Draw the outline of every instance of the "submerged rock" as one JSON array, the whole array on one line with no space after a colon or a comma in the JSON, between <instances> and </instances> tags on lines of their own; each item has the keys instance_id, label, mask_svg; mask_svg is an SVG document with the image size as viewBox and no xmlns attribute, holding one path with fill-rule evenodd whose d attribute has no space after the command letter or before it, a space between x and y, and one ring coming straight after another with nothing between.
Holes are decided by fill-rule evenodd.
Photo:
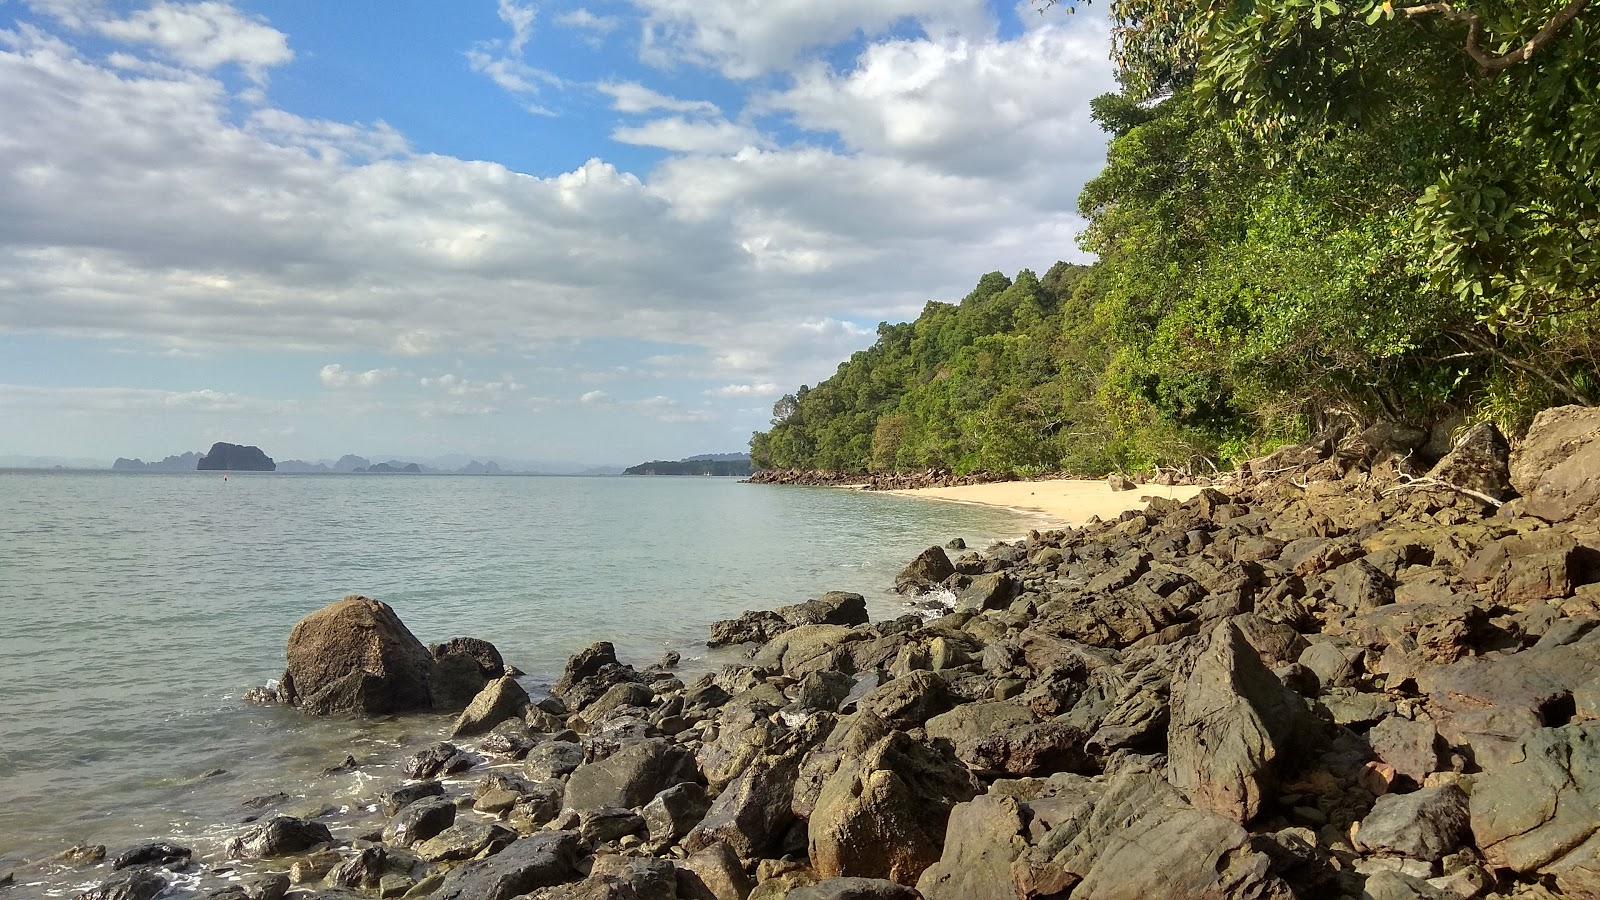
<instances>
[{"instance_id":1,"label":"submerged rock","mask_svg":"<svg viewBox=\"0 0 1600 900\"><path fill-rule=\"evenodd\" d=\"M76 895L75 900L152 900L167 889L168 881L154 869L142 867L124 869L116 872L94 887Z\"/></svg>"}]
</instances>

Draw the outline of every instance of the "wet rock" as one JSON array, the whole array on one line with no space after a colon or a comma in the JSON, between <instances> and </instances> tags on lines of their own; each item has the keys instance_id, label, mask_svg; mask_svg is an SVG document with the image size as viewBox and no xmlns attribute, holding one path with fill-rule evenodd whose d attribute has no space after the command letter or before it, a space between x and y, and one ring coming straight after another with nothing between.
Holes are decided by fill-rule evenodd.
<instances>
[{"instance_id":1,"label":"wet rock","mask_svg":"<svg viewBox=\"0 0 1600 900\"><path fill-rule=\"evenodd\" d=\"M399 786L381 794L380 801L385 813L392 816L408 805L425 798L444 796L444 788L438 781L429 780Z\"/></svg>"},{"instance_id":2,"label":"wet rock","mask_svg":"<svg viewBox=\"0 0 1600 900\"><path fill-rule=\"evenodd\" d=\"M1356 844L1367 851L1397 854L1417 859L1436 861L1460 848L1470 837L1467 795L1458 787L1449 785L1444 787L1423 789L1409 794L1388 794L1378 798L1372 809L1361 822L1356 837Z\"/></svg>"},{"instance_id":3,"label":"wet rock","mask_svg":"<svg viewBox=\"0 0 1600 900\"><path fill-rule=\"evenodd\" d=\"M765 643L793 626L773 610L745 611L737 618L718 621L712 624L706 646L717 647L746 643Z\"/></svg>"},{"instance_id":4,"label":"wet rock","mask_svg":"<svg viewBox=\"0 0 1600 900\"><path fill-rule=\"evenodd\" d=\"M1294 739L1303 726L1304 712L1299 700L1285 689L1230 621L1214 628L1200 654L1179 667L1173 678L1168 751L1171 783L1186 794L1194 804L1243 825L1255 817L1276 786L1278 760L1290 752Z\"/></svg>"},{"instance_id":5,"label":"wet rock","mask_svg":"<svg viewBox=\"0 0 1600 900\"><path fill-rule=\"evenodd\" d=\"M1550 876L1567 896L1600 896L1600 722L1533 730L1519 746L1519 759L1477 779L1470 802L1471 831L1488 865L1524 876L1537 873Z\"/></svg>"},{"instance_id":6,"label":"wet rock","mask_svg":"<svg viewBox=\"0 0 1600 900\"><path fill-rule=\"evenodd\" d=\"M53 862L68 866L82 866L96 864L105 858L107 850L105 845L77 845L62 851L51 858Z\"/></svg>"},{"instance_id":7,"label":"wet rock","mask_svg":"<svg viewBox=\"0 0 1600 900\"><path fill-rule=\"evenodd\" d=\"M1512 484L1522 496L1518 502L1523 513L1552 522L1568 521L1600 512L1600 408L1567 406L1543 410L1536 416L1526 435L1512 455L1510 471Z\"/></svg>"},{"instance_id":8,"label":"wet rock","mask_svg":"<svg viewBox=\"0 0 1600 900\"><path fill-rule=\"evenodd\" d=\"M538 745L530 751L524 761L523 771L526 776L537 781L549 781L564 778L584 763L584 750L578 743L563 741L548 741Z\"/></svg>"},{"instance_id":9,"label":"wet rock","mask_svg":"<svg viewBox=\"0 0 1600 900\"><path fill-rule=\"evenodd\" d=\"M531 702L525 690L511 677L500 677L490 682L476 695L454 723L451 733L453 737L481 734L507 720L520 719Z\"/></svg>"},{"instance_id":10,"label":"wet rock","mask_svg":"<svg viewBox=\"0 0 1600 900\"><path fill-rule=\"evenodd\" d=\"M488 858L472 862L450 872L434 897L438 900L508 900L544 887L568 883L578 878L577 863L581 850L581 839L571 830L542 833L516 841Z\"/></svg>"},{"instance_id":11,"label":"wet rock","mask_svg":"<svg viewBox=\"0 0 1600 900\"><path fill-rule=\"evenodd\" d=\"M167 888L168 881L154 869L143 867L134 867L115 872L95 887L76 895L75 900L152 900Z\"/></svg>"},{"instance_id":12,"label":"wet rock","mask_svg":"<svg viewBox=\"0 0 1600 900\"><path fill-rule=\"evenodd\" d=\"M956 609L977 611L1003 609L1011 603L1018 590L1018 584L1010 574L1002 571L981 575L975 578L972 583L957 596Z\"/></svg>"},{"instance_id":13,"label":"wet rock","mask_svg":"<svg viewBox=\"0 0 1600 900\"><path fill-rule=\"evenodd\" d=\"M415 844L412 849L421 859L431 862L461 861L494 854L518 839L515 832L500 825L473 821L458 821L432 838Z\"/></svg>"},{"instance_id":14,"label":"wet rock","mask_svg":"<svg viewBox=\"0 0 1600 900\"><path fill-rule=\"evenodd\" d=\"M407 758L402 765L402 769L408 777L416 779L431 779L441 775L458 773L471 768L474 763L472 757L451 743L445 742L438 742Z\"/></svg>"},{"instance_id":15,"label":"wet rock","mask_svg":"<svg viewBox=\"0 0 1600 900\"><path fill-rule=\"evenodd\" d=\"M564 805L573 809L643 806L664 789L675 785L699 780L699 771L692 752L662 739L651 739L624 747L606 759L581 765L568 778Z\"/></svg>"},{"instance_id":16,"label":"wet rock","mask_svg":"<svg viewBox=\"0 0 1600 900\"><path fill-rule=\"evenodd\" d=\"M956 571L942 547L933 546L925 550L898 574L895 581L896 590L902 593L918 593L935 588Z\"/></svg>"},{"instance_id":17,"label":"wet rock","mask_svg":"<svg viewBox=\"0 0 1600 900\"><path fill-rule=\"evenodd\" d=\"M255 826L229 843L228 852L232 857L255 858L271 858L300 853L334 841L326 825L281 815Z\"/></svg>"},{"instance_id":18,"label":"wet rock","mask_svg":"<svg viewBox=\"0 0 1600 900\"><path fill-rule=\"evenodd\" d=\"M505 721L496 726L480 741L479 746L485 751L518 760L524 759L531 750L539 743L523 720Z\"/></svg>"},{"instance_id":19,"label":"wet rock","mask_svg":"<svg viewBox=\"0 0 1600 900\"><path fill-rule=\"evenodd\" d=\"M881 877L905 884L914 883L923 870L939 858L949 812L955 804L969 800L976 792L976 783L950 751L939 745L923 744L895 731L869 748L860 758L842 760L837 770L824 783L808 823L810 856L814 869L825 878L842 876Z\"/></svg>"},{"instance_id":20,"label":"wet rock","mask_svg":"<svg viewBox=\"0 0 1600 900\"><path fill-rule=\"evenodd\" d=\"M686 783L667 788L659 793L646 804L641 811L650 841L654 845L664 847L674 843L684 836L705 817L712 803L704 787L693 783Z\"/></svg>"},{"instance_id":21,"label":"wet rock","mask_svg":"<svg viewBox=\"0 0 1600 900\"><path fill-rule=\"evenodd\" d=\"M578 712L602 696L614 685L627 682L642 683L643 679L633 668L618 662L612 643L602 641L594 644L570 658L561 677L552 688L553 697L563 702L568 711Z\"/></svg>"},{"instance_id":22,"label":"wet rock","mask_svg":"<svg viewBox=\"0 0 1600 900\"><path fill-rule=\"evenodd\" d=\"M176 869L181 869L187 866L192 856L192 849L164 841L158 841L137 845L118 854L111 862L112 870L119 870L137 866L157 866Z\"/></svg>"},{"instance_id":23,"label":"wet rock","mask_svg":"<svg viewBox=\"0 0 1600 900\"><path fill-rule=\"evenodd\" d=\"M489 682L508 674L499 651L490 642L474 638L455 638L447 642L429 647L436 664L432 685L435 708L446 710L457 710L466 707Z\"/></svg>"},{"instance_id":24,"label":"wet rock","mask_svg":"<svg viewBox=\"0 0 1600 900\"><path fill-rule=\"evenodd\" d=\"M715 843L690 855L679 863L677 878L677 893L680 900L745 900L750 894L753 886L737 854L727 844Z\"/></svg>"},{"instance_id":25,"label":"wet rock","mask_svg":"<svg viewBox=\"0 0 1600 900\"><path fill-rule=\"evenodd\" d=\"M606 692L593 702L585 706L581 714L582 718L590 722L599 722L624 707L635 707L644 708L650 706L654 699L654 694L650 687L639 683L626 682L611 686Z\"/></svg>"},{"instance_id":26,"label":"wet rock","mask_svg":"<svg viewBox=\"0 0 1600 900\"><path fill-rule=\"evenodd\" d=\"M677 900L677 869L670 860L630 857L614 854L603 854L595 856L588 878L575 890L579 897L595 900Z\"/></svg>"},{"instance_id":27,"label":"wet rock","mask_svg":"<svg viewBox=\"0 0 1600 900\"><path fill-rule=\"evenodd\" d=\"M418 842L435 837L453 824L456 816L456 804L439 797L427 797L413 802L397 812L384 829L382 837L385 844L398 847L409 847Z\"/></svg>"},{"instance_id":28,"label":"wet rock","mask_svg":"<svg viewBox=\"0 0 1600 900\"><path fill-rule=\"evenodd\" d=\"M325 879L327 886L352 890L373 889L379 886L383 877L387 860L387 853L383 847L370 846L359 849L355 855L342 861L331 870Z\"/></svg>"},{"instance_id":29,"label":"wet rock","mask_svg":"<svg viewBox=\"0 0 1600 900\"><path fill-rule=\"evenodd\" d=\"M207 896L208 900L281 900L286 896L291 883L288 875L283 873L263 873L241 877L239 881L211 892Z\"/></svg>"},{"instance_id":30,"label":"wet rock","mask_svg":"<svg viewBox=\"0 0 1600 900\"><path fill-rule=\"evenodd\" d=\"M388 604L354 594L305 617L291 631L286 650L288 664L281 686L287 702L314 714L353 713L371 716L432 708L432 681L436 664L430 652L411 634Z\"/></svg>"}]
</instances>

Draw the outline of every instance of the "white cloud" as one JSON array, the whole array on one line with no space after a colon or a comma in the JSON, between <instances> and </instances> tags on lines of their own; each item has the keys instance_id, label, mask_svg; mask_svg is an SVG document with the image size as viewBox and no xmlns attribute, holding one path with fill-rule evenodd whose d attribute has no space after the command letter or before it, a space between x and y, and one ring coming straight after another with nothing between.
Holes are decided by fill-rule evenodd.
<instances>
[{"instance_id":1,"label":"white cloud","mask_svg":"<svg viewBox=\"0 0 1600 900\"><path fill-rule=\"evenodd\" d=\"M207 389L183 391L114 387L49 387L0 384L0 408L32 408L57 412L132 413L203 413L236 412L263 406L259 402L231 393Z\"/></svg>"},{"instance_id":2,"label":"white cloud","mask_svg":"<svg viewBox=\"0 0 1600 900\"><path fill-rule=\"evenodd\" d=\"M520 55L531 37L537 13L536 8L528 4L520 4L512 0L499 0L497 13L500 19L512 28L512 36L506 44L508 52Z\"/></svg>"},{"instance_id":3,"label":"white cloud","mask_svg":"<svg viewBox=\"0 0 1600 900\"><path fill-rule=\"evenodd\" d=\"M121 18L95 0L30 0L29 6L75 30L93 32L102 37L125 44L148 46L163 57L183 65L207 71L234 64L256 81L264 79L267 70L290 62L294 56L285 36L258 17L242 13L227 2L176 3L159 0L148 7Z\"/></svg>"},{"instance_id":4,"label":"white cloud","mask_svg":"<svg viewBox=\"0 0 1600 900\"><path fill-rule=\"evenodd\" d=\"M705 154L729 153L762 143L761 136L752 129L722 120L697 121L678 116L673 116L648 121L636 126L620 126L611 131L611 138L621 143L659 148L678 153Z\"/></svg>"},{"instance_id":5,"label":"white cloud","mask_svg":"<svg viewBox=\"0 0 1600 900\"><path fill-rule=\"evenodd\" d=\"M537 14L535 7L510 0L499 0L498 16L511 30L510 37L479 41L465 53L470 69L485 76L502 89L523 99L524 108L535 115L555 115L551 109L525 98L539 94L544 86L561 86L564 82L553 73L529 64L524 57L525 48L532 37Z\"/></svg>"},{"instance_id":6,"label":"white cloud","mask_svg":"<svg viewBox=\"0 0 1600 900\"><path fill-rule=\"evenodd\" d=\"M396 376L399 372L392 368L355 371L345 369L341 364L334 363L325 365L319 370L319 380L325 388L345 388L349 387L364 388L374 387Z\"/></svg>"},{"instance_id":7,"label":"white cloud","mask_svg":"<svg viewBox=\"0 0 1600 900\"><path fill-rule=\"evenodd\" d=\"M597 89L612 99L612 109L621 113L638 114L659 111L715 116L721 116L721 111L713 102L697 100L684 100L668 96L636 82L605 81L596 85Z\"/></svg>"},{"instance_id":8,"label":"white cloud","mask_svg":"<svg viewBox=\"0 0 1600 900\"><path fill-rule=\"evenodd\" d=\"M956 31L973 35L986 34L993 28L984 0L810 0L773 3L760 0L632 0L644 16L642 53L647 61L668 66L682 62L715 68L730 78L749 78L788 67L811 50L849 39L857 34L876 35L905 20L916 21L932 35Z\"/></svg>"},{"instance_id":9,"label":"white cloud","mask_svg":"<svg viewBox=\"0 0 1600 900\"><path fill-rule=\"evenodd\" d=\"M509 393L521 392L525 386L509 375L496 380L488 381L473 381L454 373L447 373L439 376L419 378L419 384L425 388L436 388L454 397L485 396L497 397Z\"/></svg>"},{"instance_id":10,"label":"white cloud","mask_svg":"<svg viewBox=\"0 0 1600 900\"><path fill-rule=\"evenodd\" d=\"M563 26L589 32L595 35L603 36L611 33L621 26L622 20L615 16L595 14L585 7L580 7L563 13L554 18L556 23Z\"/></svg>"},{"instance_id":11,"label":"white cloud","mask_svg":"<svg viewBox=\"0 0 1600 900\"><path fill-rule=\"evenodd\" d=\"M606 392L599 390L593 390L582 394L579 398L579 402L586 405L598 405L605 404L610 402L610 397Z\"/></svg>"},{"instance_id":12,"label":"white cloud","mask_svg":"<svg viewBox=\"0 0 1600 900\"><path fill-rule=\"evenodd\" d=\"M706 395L722 398L743 398L776 396L782 393L782 387L772 382L732 384L705 391Z\"/></svg>"},{"instance_id":13,"label":"white cloud","mask_svg":"<svg viewBox=\"0 0 1600 900\"><path fill-rule=\"evenodd\" d=\"M310 150L319 154L362 161L401 155L408 151L407 141L393 128L381 121L369 126L303 118L278 109L267 108L254 110L247 121L247 128L254 133L276 143Z\"/></svg>"}]
</instances>

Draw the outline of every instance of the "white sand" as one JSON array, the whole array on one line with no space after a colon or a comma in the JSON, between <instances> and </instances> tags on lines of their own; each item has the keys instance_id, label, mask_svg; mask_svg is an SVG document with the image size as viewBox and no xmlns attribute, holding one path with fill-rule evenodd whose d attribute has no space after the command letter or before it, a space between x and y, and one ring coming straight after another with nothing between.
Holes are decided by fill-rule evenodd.
<instances>
[{"instance_id":1,"label":"white sand","mask_svg":"<svg viewBox=\"0 0 1600 900\"><path fill-rule=\"evenodd\" d=\"M1110 519L1129 509L1142 509L1152 496L1186 500L1198 494L1202 488L1191 486L1138 485L1131 491L1113 491L1106 482L1097 480L1043 480L1006 482L977 485L890 491L897 495L1009 508L1039 516L1051 525L1078 525L1093 516Z\"/></svg>"}]
</instances>

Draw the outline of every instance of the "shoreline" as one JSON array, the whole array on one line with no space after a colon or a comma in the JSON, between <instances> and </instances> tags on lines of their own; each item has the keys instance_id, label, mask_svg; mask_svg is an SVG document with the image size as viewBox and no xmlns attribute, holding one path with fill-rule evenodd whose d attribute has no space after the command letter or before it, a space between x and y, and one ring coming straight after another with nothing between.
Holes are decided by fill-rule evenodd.
<instances>
[{"instance_id":1,"label":"shoreline","mask_svg":"<svg viewBox=\"0 0 1600 900\"><path fill-rule=\"evenodd\" d=\"M1112 519L1126 512L1144 509L1153 498L1183 502L1199 494L1203 487L1185 485L1173 486L1150 484L1135 485L1132 490L1114 491L1105 480L1069 479L1020 480L947 487L932 487L871 492L921 499L1005 509L1039 521L1044 528L1079 527L1097 515L1102 520Z\"/></svg>"}]
</instances>

